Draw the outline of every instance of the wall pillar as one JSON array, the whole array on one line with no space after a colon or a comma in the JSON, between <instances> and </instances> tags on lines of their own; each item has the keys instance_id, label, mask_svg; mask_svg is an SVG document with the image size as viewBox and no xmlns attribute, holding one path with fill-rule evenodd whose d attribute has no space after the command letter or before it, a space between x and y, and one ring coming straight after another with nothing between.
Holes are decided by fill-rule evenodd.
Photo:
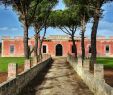
<instances>
[{"instance_id":1,"label":"wall pillar","mask_svg":"<svg viewBox=\"0 0 113 95\"><path fill-rule=\"evenodd\" d=\"M31 60L27 59L26 58L24 65L24 71L29 70L31 67Z\"/></svg>"},{"instance_id":2,"label":"wall pillar","mask_svg":"<svg viewBox=\"0 0 113 95\"><path fill-rule=\"evenodd\" d=\"M85 60L84 61L84 65L83 63L84 70L89 71L90 67L90 64L88 59L87 59Z\"/></svg>"},{"instance_id":3,"label":"wall pillar","mask_svg":"<svg viewBox=\"0 0 113 95\"><path fill-rule=\"evenodd\" d=\"M87 58L90 59L91 57L91 53L88 53L88 54Z\"/></svg>"},{"instance_id":4,"label":"wall pillar","mask_svg":"<svg viewBox=\"0 0 113 95\"><path fill-rule=\"evenodd\" d=\"M94 64L94 77L97 79L101 79L99 80L104 79L104 68L103 64Z\"/></svg>"},{"instance_id":5,"label":"wall pillar","mask_svg":"<svg viewBox=\"0 0 113 95\"><path fill-rule=\"evenodd\" d=\"M35 57L33 57L33 65L34 67L37 63L37 58Z\"/></svg>"},{"instance_id":6,"label":"wall pillar","mask_svg":"<svg viewBox=\"0 0 113 95\"><path fill-rule=\"evenodd\" d=\"M82 67L82 59L80 58L78 58L78 66L81 67Z\"/></svg>"},{"instance_id":7,"label":"wall pillar","mask_svg":"<svg viewBox=\"0 0 113 95\"><path fill-rule=\"evenodd\" d=\"M111 90L111 95L113 95L113 90Z\"/></svg>"},{"instance_id":8,"label":"wall pillar","mask_svg":"<svg viewBox=\"0 0 113 95\"><path fill-rule=\"evenodd\" d=\"M17 75L17 64L15 63L12 63L8 64L8 79L11 79L16 77Z\"/></svg>"}]
</instances>

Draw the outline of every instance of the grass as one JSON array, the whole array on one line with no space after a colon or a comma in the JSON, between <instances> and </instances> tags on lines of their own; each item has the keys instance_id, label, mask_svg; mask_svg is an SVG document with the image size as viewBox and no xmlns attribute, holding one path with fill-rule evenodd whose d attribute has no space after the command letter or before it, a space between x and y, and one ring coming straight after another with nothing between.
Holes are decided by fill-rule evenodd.
<instances>
[{"instance_id":1,"label":"grass","mask_svg":"<svg viewBox=\"0 0 113 95\"><path fill-rule=\"evenodd\" d=\"M23 64L24 63L24 59L26 58L23 57L0 57L0 72L7 72L8 68L8 64L11 63L17 63L19 66ZM97 63L102 64L104 64L105 68L113 68L113 58L107 57L100 57L98 58L97 59Z\"/></svg>"},{"instance_id":2,"label":"grass","mask_svg":"<svg viewBox=\"0 0 113 95\"><path fill-rule=\"evenodd\" d=\"M24 59L26 58L22 57L0 57L0 72L7 72L8 68L8 64L11 63L17 63L18 65L19 66L23 64L24 63Z\"/></svg>"},{"instance_id":3,"label":"grass","mask_svg":"<svg viewBox=\"0 0 113 95\"><path fill-rule=\"evenodd\" d=\"M104 64L104 67L107 68L113 68L113 58L109 57L101 57L97 58L97 63L102 64Z\"/></svg>"}]
</instances>

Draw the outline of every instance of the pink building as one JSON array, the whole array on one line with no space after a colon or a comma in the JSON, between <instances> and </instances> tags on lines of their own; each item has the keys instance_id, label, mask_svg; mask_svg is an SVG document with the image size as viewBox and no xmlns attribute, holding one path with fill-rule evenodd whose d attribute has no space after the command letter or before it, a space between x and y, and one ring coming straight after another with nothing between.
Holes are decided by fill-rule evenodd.
<instances>
[{"instance_id":1,"label":"pink building","mask_svg":"<svg viewBox=\"0 0 113 95\"><path fill-rule=\"evenodd\" d=\"M72 42L69 36L63 35L53 35L48 37L44 40L42 50L43 55L44 54L51 54L51 56L67 56L68 53L73 53L73 49ZM12 39L13 38L8 37L4 37L2 40L2 57L7 57L12 56L17 57L24 56L24 52L23 39L22 37L16 37ZM97 55L100 56L106 56L113 57L113 37L106 38L104 37L97 37ZM88 56L90 52L90 40L87 36L87 38L85 38L85 50L86 56ZM77 46L78 56L81 55L81 41L80 37L76 37L76 41L75 43ZM29 44L31 48L34 46L34 40L33 38L29 40Z\"/></svg>"}]
</instances>

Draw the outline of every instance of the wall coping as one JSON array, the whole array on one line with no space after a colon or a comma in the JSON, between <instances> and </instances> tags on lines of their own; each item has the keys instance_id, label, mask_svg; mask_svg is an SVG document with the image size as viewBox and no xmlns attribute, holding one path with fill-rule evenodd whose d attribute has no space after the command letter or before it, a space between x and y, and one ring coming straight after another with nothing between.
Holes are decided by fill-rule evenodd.
<instances>
[{"instance_id":1,"label":"wall coping","mask_svg":"<svg viewBox=\"0 0 113 95\"><path fill-rule=\"evenodd\" d=\"M45 57L44 60L39 62L38 64L37 62L37 65L31 67L31 68L20 73L15 77L10 79L8 79L2 83L0 85L0 95L6 95L6 93L9 95L13 95L11 94L15 95L19 94L26 85L37 75L37 72L43 69L47 66L47 63L48 65L50 61L51 63L51 58L49 55L46 59Z\"/></svg>"},{"instance_id":2,"label":"wall coping","mask_svg":"<svg viewBox=\"0 0 113 95\"><path fill-rule=\"evenodd\" d=\"M70 36L66 35L51 35L47 37L46 36L45 41L48 40L71 40ZM7 36L2 36L2 40L23 40L23 36L17 36L13 37ZM97 40L113 40L113 36L105 37L107 36L97 36ZM80 36L76 36L75 39L76 40L81 40L81 37ZM86 36L85 40L90 40L90 37L88 36ZM34 40L34 37L31 37L30 40Z\"/></svg>"}]
</instances>

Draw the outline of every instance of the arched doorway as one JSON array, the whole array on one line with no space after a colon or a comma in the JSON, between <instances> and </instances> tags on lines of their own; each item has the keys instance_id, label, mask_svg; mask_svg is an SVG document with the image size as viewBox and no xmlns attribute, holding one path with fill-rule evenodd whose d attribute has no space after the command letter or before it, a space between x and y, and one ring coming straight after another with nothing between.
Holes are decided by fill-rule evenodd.
<instances>
[{"instance_id":1,"label":"arched doorway","mask_svg":"<svg viewBox=\"0 0 113 95\"><path fill-rule=\"evenodd\" d=\"M61 44L57 44L56 47L56 56L62 56L63 52L62 54L62 45Z\"/></svg>"}]
</instances>

